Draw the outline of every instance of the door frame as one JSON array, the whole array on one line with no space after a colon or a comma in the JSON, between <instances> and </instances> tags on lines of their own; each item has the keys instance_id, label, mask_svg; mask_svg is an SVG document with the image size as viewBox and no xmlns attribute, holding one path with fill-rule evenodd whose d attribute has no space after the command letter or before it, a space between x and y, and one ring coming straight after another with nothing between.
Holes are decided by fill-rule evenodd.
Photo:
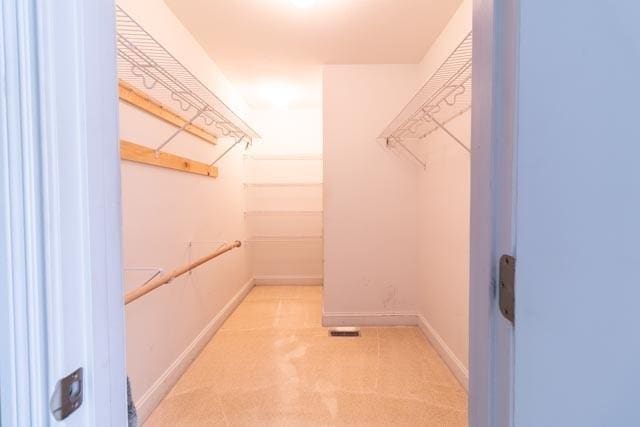
<instances>
[{"instance_id":1,"label":"door frame","mask_svg":"<svg viewBox=\"0 0 640 427\"><path fill-rule=\"evenodd\" d=\"M0 367L0 417L8 425L40 424L48 410L48 397L56 380L77 364L85 366L85 402L79 414L69 418L66 425L126 425L126 407L123 292L121 273L120 199L114 1L3 0L0 37L0 84L2 125L0 139L0 192L3 202L0 214L0 236L4 245L0 249L0 278L9 285L1 289L0 344L8 352ZM501 328L494 296L498 254L506 241L513 251L515 239L509 219L514 202L509 156L515 148L509 96L515 94L516 74L505 70L500 61L510 62L513 46L497 45L497 40L516 40L515 13L517 2L494 0L473 0L474 103L472 118L471 196L470 335L470 426L491 426L506 418L512 424L512 389L499 387L512 384L511 370L495 365L496 356L512 344L508 328ZM75 264L85 266L78 281L64 281L75 276L54 249L75 252ZM74 232L82 244L82 250L67 244ZM69 198L79 203L80 211L69 211ZM75 224L63 221L68 214L79 219Z\"/></svg>"},{"instance_id":2,"label":"door frame","mask_svg":"<svg viewBox=\"0 0 640 427\"><path fill-rule=\"evenodd\" d=\"M516 113L517 83L516 65L518 40L518 1L502 0L473 0L473 86L471 155L470 254L469 337L469 425L473 427L513 426L513 377L514 357L513 325L501 315L497 302L498 260L502 254L515 255L515 229L513 221L516 201L515 187Z\"/></svg>"},{"instance_id":3,"label":"door frame","mask_svg":"<svg viewBox=\"0 0 640 427\"><path fill-rule=\"evenodd\" d=\"M123 425L127 424L123 291L121 274L120 194L115 37L115 8L112 0L87 1L81 0L2 0L0 19L0 231L0 340L3 356L0 360L0 424L21 426L54 424L49 399L58 380L80 367L84 368L83 405L60 424L70 426L99 425Z\"/></svg>"}]
</instances>

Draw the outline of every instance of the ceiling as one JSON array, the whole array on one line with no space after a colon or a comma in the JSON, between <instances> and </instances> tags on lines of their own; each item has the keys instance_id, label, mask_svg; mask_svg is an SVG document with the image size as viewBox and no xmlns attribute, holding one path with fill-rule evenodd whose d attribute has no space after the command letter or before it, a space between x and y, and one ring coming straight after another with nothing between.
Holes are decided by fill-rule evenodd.
<instances>
[{"instance_id":1,"label":"ceiling","mask_svg":"<svg viewBox=\"0 0 640 427\"><path fill-rule=\"evenodd\" d=\"M274 106L319 107L321 103L321 76L323 64L407 63L419 62L460 4L461 0L224 0L223 0L164 0L169 7L238 89L253 108L262 108ZM312 2L304 8L299 4Z\"/></svg>"}]
</instances>

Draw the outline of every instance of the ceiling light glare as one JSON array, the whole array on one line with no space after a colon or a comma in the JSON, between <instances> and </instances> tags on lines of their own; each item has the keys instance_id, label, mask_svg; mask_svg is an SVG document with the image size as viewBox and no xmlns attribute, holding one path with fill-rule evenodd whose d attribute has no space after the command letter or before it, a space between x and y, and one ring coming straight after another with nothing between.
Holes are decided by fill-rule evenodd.
<instances>
[{"instance_id":1,"label":"ceiling light glare","mask_svg":"<svg viewBox=\"0 0 640 427\"><path fill-rule=\"evenodd\" d=\"M317 0L290 0L291 3L297 7L302 8L307 8L311 6L317 2Z\"/></svg>"},{"instance_id":2,"label":"ceiling light glare","mask_svg":"<svg viewBox=\"0 0 640 427\"><path fill-rule=\"evenodd\" d=\"M269 102L275 108L287 108L297 96L297 90L289 85L278 83L272 83L270 84L261 85L260 92L263 98Z\"/></svg>"}]
</instances>

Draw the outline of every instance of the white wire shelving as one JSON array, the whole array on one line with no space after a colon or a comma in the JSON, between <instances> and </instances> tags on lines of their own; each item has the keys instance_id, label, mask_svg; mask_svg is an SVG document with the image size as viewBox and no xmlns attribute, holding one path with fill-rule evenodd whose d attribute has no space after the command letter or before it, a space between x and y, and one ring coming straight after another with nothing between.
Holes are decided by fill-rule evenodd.
<instances>
[{"instance_id":1,"label":"white wire shelving","mask_svg":"<svg viewBox=\"0 0 640 427\"><path fill-rule=\"evenodd\" d=\"M184 114L188 122L155 148L158 151L170 142L189 125L197 124L217 137L227 137L234 138L235 142L211 164L213 165L236 145L244 141L248 146L260 136L151 35L120 7L116 6L118 78L171 110Z\"/></svg>"},{"instance_id":2,"label":"white wire shelving","mask_svg":"<svg viewBox=\"0 0 640 427\"><path fill-rule=\"evenodd\" d=\"M470 31L466 36L432 75L411 100L391 122L378 137L384 140L389 147L398 146L410 154L418 162L425 168L427 163L408 147L406 141L423 141L436 131L441 130L466 151L471 152L468 146L453 132L447 127L448 123L471 109L472 95L472 34Z\"/></svg>"}]
</instances>

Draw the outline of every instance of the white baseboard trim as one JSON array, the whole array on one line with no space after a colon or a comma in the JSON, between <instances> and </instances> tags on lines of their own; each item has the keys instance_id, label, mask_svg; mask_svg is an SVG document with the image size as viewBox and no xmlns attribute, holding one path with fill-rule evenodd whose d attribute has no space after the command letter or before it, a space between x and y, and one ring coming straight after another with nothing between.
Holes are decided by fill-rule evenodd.
<instances>
[{"instance_id":1,"label":"white baseboard trim","mask_svg":"<svg viewBox=\"0 0 640 427\"><path fill-rule=\"evenodd\" d=\"M412 313L323 313L322 320L322 325L326 327L343 326L416 326L417 322L416 314Z\"/></svg>"},{"instance_id":2,"label":"white baseboard trim","mask_svg":"<svg viewBox=\"0 0 640 427\"><path fill-rule=\"evenodd\" d=\"M254 282L256 286L265 285L323 285L323 275L256 275L254 278Z\"/></svg>"},{"instance_id":3,"label":"white baseboard trim","mask_svg":"<svg viewBox=\"0 0 640 427\"><path fill-rule=\"evenodd\" d=\"M468 391L468 370L464 365L457 357L443 339L422 315L417 315L418 326L423 333L442 358L446 364L463 387Z\"/></svg>"},{"instance_id":4,"label":"white baseboard trim","mask_svg":"<svg viewBox=\"0 0 640 427\"><path fill-rule=\"evenodd\" d=\"M136 407L140 425L142 425L181 377L192 362L195 359L228 317L243 300L249 292L254 287L254 279L252 278L242 286L242 287L220 311L204 328L196 338L191 343L140 398L136 403Z\"/></svg>"},{"instance_id":5,"label":"white baseboard trim","mask_svg":"<svg viewBox=\"0 0 640 427\"><path fill-rule=\"evenodd\" d=\"M254 286L261 285L322 285L322 276L255 276L245 283L242 287L192 342L141 397L135 402L141 426L175 384L232 312L239 305ZM418 326L464 388L468 391L468 370L456 356L441 337L422 315L413 313L323 313L322 320L322 325L326 327L345 326Z\"/></svg>"},{"instance_id":6,"label":"white baseboard trim","mask_svg":"<svg viewBox=\"0 0 640 427\"><path fill-rule=\"evenodd\" d=\"M418 326L428 340L463 387L468 391L468 370L452 351L443 339L422 315L414 313L323 313L322 321L322 325L326 327L345 326Z\"/></svg>"}]
</instances>

